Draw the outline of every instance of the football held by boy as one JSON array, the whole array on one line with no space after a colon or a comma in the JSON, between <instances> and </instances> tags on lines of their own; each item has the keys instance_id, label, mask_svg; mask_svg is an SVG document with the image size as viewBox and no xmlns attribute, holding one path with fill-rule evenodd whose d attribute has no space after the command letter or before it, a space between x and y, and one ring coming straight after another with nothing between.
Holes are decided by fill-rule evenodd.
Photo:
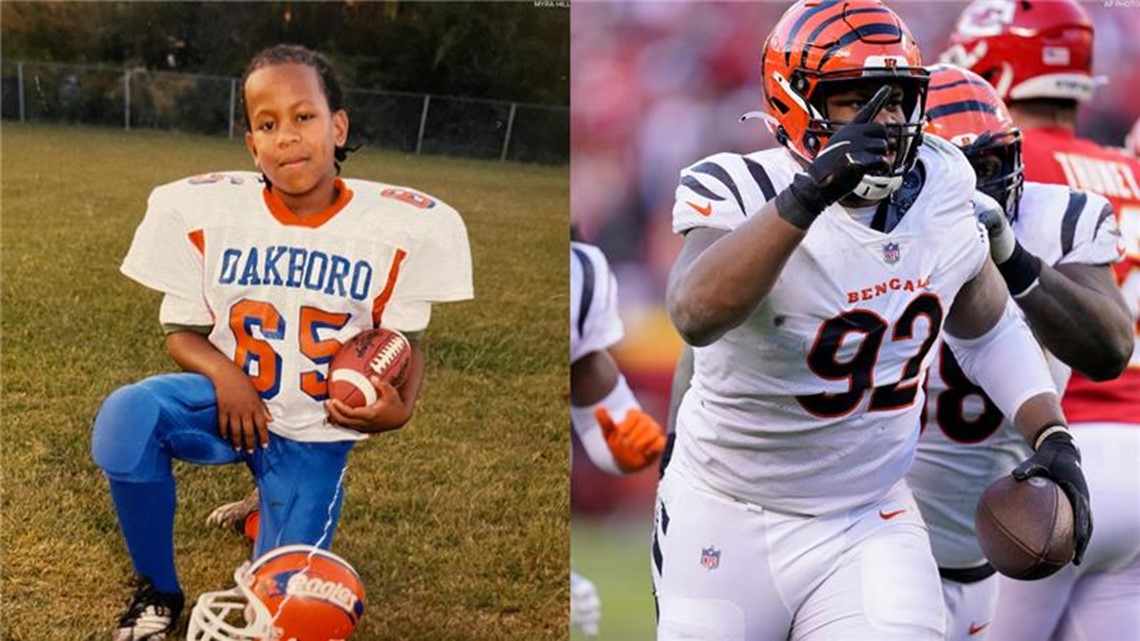
<instances>
[{"instance_id":1,"label":"football held by boy","mask_svg":"<svg viewBox=\"0 0 1140 641\"><path fill-rule=\"evenodd\" d=\"M1038 446L1035 470L1069 484L1082 546L1091 528L1076 451L1063 442L1065 422L1041 351L1012 307L1003 280L989 259L988 241L973 215L974 176L958 148L921 133L928 77L909 31L892 10L875 0L799 2L787 11L772 31L763 51L766 120L783 147L745 155L719 153L682 170L674 211L674 228L685 240L670 278L666 306L680 333L694 349L694 376L678 412L675 447L659 485L653 551L659 639L943 639L942 599L925 526L903 477L914 455L923 396L920 384L939 336L949 342L966 368L1012 417L1023 437ZM1017 379L1004 375L1007 362L1023 363Z\"/></svg>"}]
</instances>

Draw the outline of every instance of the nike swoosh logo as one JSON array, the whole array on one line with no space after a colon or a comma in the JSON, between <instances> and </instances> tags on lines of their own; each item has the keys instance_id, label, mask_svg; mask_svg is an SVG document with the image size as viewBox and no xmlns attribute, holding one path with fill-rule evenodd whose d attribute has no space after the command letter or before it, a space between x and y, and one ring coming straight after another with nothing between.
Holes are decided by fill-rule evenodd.
<instances>
[{"instance_id":1,"label":"nike swoosh logo","mask_svg":"<svg viewBox=\"0 0 1140 641\"><path fill-rule=\"evenodd\" d=\"M850 144L850 141L840 141L840 142L826 146L822 151L817 154L817 159L822 156L826 154L842 148Z\"/></svg>"},{"instance_id":2,"label":"nike swoosh logo","mask_svg":"<svg viewBox=\"0 0 1140 641\"><path fill-rule=\"evenodd\" d=\"M712 207L711 202L706 204L702 207L690 201L685 202L691 207L698 213L703 216L707 217L711 215L712 211Z\"/></svg>"},{"instance_id":3,"label":"nike swoosh logo","mask_svg":"<svg viewBox=\"0 0 1140 641\"><path fill-rule=\"evenodd\" d=\"M898 509L898 510L887 512L880 510L878 515L884 520L889 520L907 511L906 509Z\"/></svg>"},{"instance_id":4,"label":"nike swoosh logo","mask_svg":"<svg viewBox=\"0 0 1140 641\"><path fill-rule=\"evenodd\" d=\"M968 629L968 634L971 636L975 635L981 631L988 626L988 622L980 625L976 625L971 623Z\"/></svg>"}]
</instances>

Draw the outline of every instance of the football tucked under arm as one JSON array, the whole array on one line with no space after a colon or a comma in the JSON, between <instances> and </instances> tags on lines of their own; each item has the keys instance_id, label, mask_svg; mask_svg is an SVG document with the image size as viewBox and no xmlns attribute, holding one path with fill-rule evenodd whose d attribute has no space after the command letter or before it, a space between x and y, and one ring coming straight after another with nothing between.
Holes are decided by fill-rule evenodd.
<instances>
[{"instance_id":1,"label":"football tucked under arm","mask_svg":"<svg viewBox=\"0 0 1140 641\"><path fill-rule=\"evenodd\" d=\"M971 281L955 301L952 313L965 313L966 318L956 317L952 325L959 331L953 331L948 318L946 340L966 375L980 385L1035 450L1033 456L1017 467L1013 474L1018 481L1034 476L1043 476L1056 481L1071 502L1075 521L1076 563L1080 560L1091 534L1092 526L1088 489L1079 464L1080 456L1068 432L1056 390L1040 347L1003 288L992 286L993 267L988 264L975 280L990 279L976 283ZM1011 364L1015 364L1016 374L1011 374ZM997 308L1001 312L994 318Z\"/></svg>"}]
</instances>

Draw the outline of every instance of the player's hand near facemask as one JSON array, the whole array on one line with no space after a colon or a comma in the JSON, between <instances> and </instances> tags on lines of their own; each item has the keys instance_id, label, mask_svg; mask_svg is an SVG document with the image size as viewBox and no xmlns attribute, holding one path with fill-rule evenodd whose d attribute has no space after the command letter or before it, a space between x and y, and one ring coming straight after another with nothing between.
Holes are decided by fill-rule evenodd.
<instances>
[{"instance_id":1,"label":"player's hand near facemask","mask_svg":"<svg viewBox=\"0 0 1140 641\"><path fill-rule=\"evenodd\" d=\"M891 86L883 85L852 119L831 136L827 144L806 169L806 174L797 174L791 185L776 197L776 208L780 216L796 227L806 230L824 209L850 194L867 174L886 173L891 169L886 159L889 149L887 127L874 120L891 95Z\"/></svg>"},{"instance_id":2,"label":"player's hand near facemask","mask_svg":"<svg viewBox=\"0 0 1140 641\"><path fill-rule=\"evenodd\" d=\"M1014 251L1017 241L1004 211L1000 205L990 197L978 191L974 198L974 213L978 221L986 230L990 243L990 254L995 265L1000 265L1008 260Z\"/></svg>"},{"instance_id":3,"label":"player's hand near facemask","mask_svg":"<svg viewBox=\"0 0 1140 641\"><path fill-rule=\"evenodd\" d=\"M991 258L1006 283L1011 295L1016 299L1028 293L1038 281L1042 266L1040 259L1022 247L1016 238L1004 210L995 200L979 192L974 197L975 215L979 222L986 230L989 240Z\"/></svg>"}]
</instances>

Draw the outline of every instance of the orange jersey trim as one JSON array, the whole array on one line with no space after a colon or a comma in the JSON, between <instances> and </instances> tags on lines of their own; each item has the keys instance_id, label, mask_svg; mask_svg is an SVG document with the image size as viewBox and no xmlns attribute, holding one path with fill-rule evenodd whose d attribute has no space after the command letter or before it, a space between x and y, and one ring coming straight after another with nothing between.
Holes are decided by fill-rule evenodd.
<instances>
[{"instance_id":1,"label":"orange jersey trim","mask_svg":"<svg viewBox=\"0 0 1140 641\"><path fill-rule=\"evenodd\" d=\"M352 190L348 188L341 179L337 178L334 182L338 195L335 201L327 208L317 213L302 217L295 214L281 199L275 192L268 187L263 189L263 198L271 214L283 225L313 228L319 227L331 219L345 207L351 200L353 196Z\"/></svg>"},{"instance_id":2,"label":"orange jersey trim","mask_svg":"<svg viewBox=\"0 0 1140 641\"><path fill-rule=\"evenodd\" d=\"M190 241L200 254L204 256L204 233L202 229L197 229L188 233L187 235Z\"/></svg>"},{"instance_id":3,"label":"orange jersey trim","mask_svg":"<svg viewBox=\"0 0 1140 641\"><path fill-rule=\"evenodd\" d=\"M385 286L383 290L373 303L372 314L372 321L373 327L379 327L383 314L385 308L392 294L398 278L400 267L407 254L403 249L397 249Z\"/></svg>"}]
</instances>

